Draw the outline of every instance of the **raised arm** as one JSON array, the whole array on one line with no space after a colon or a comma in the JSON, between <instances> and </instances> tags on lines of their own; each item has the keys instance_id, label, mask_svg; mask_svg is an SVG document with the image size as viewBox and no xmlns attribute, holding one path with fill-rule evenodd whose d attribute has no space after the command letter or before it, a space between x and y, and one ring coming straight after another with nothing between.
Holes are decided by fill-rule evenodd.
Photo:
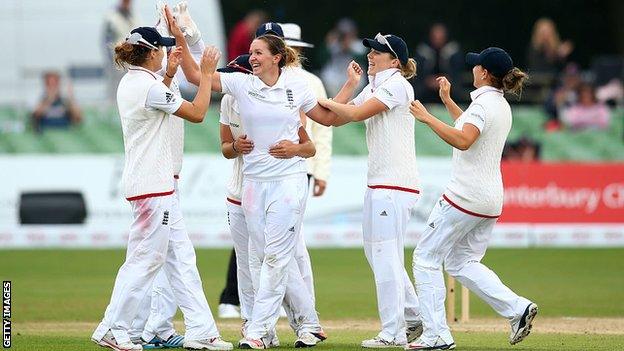
<instances>
[{"instance_id":1,"label":"raised arm","mask_svg":"<svg viewBox=\"0 0 624 351\"><path fill-rule=\"evenodd\" d=\"M456 120L463 112L459 106L453 101L450 95L451 84L446 77L439 77L436 79L439 85L439 95L446 108L453 120Z\"/></svg>"},{"instance_id":2,"label":"raised arm","mask_svg":"<svg viewBox=\"0 0 624 351\"><path fill-rule=\"evenodd\" d=\"M347 80L339 92L333 100L339 103L345 104L351 99L355 90L359 84L363 71L359 65L355 61L351 61L347 68ZM315 121L325 126L335 125L334 126L342 125L348 122L350 122L343 119L336 113L319 102L314 108L306 113L306 115Z\"/></svg>"},{"instance_id":3,"label":"raised arm","mask_svg":"<svg viewBox=\"0 0 624 351\"><path fill-rule=\"evenodd\" d=\"M464 123L461 131L443 122L428 112L419 100L411 102L410 109L411 114L419 121L426 124L443 140L454 148L464 151L470 148L472 144L476 141L480 134L480 130L474 125L470 123Z\"/></svg>"},{"instance_id":4,"label":"raised arm","mask_svg":"<svg viewBox=\"0 0 624 351\"><path fill-rule=\"evenodd\" d=\"M195 85L199 86L202 74L201 70L190 51L185 37L172 14L168 5L165 5L164 9L168 24L170 33L173 35L176 41L176 46L181 49L181 57L182 59L180 64L187 81Z\"/></svg>"},{"instance_id":5,"label":"raised arm","mask_svg":"<svg viewBox=\"0 0 624 351\"><path fill-rule=\"evenodd\" d=\"M184 101L178 110L173 114L191 122L198 123L202 122L209 106L211 94L211 86L217 63L220 57L220 53L216 47L209 47L203 52L201 63L201 78L198 91L193 101L192 102Z\"/></svg>"}]
</instances>

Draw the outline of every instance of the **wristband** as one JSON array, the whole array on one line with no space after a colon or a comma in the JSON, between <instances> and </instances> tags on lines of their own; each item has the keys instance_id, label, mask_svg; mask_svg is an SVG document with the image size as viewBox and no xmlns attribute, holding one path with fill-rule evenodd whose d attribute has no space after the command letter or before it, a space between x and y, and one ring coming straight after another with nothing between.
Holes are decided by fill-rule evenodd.
<instances>
[{"instance_id":1,"label":"wristband","mask_svg":"<svg viewBox=\"0 0 624 351\"><path fill-rule=\"evenodd\" d=\"M170 78L171 79L175 78L173 77L175 76L170 76L166 71L165 73L166 77Z\"/></svg>"},{"instance_id":2,"label":"wristband","mask_svg":"<svg viewBox=\"0 0 624 351\"><path fill-rule=\"evenodd\" d=\"M232 148L236 153L240 153L238 152L240 151L236 150L235 145L235 140L232 144Z\"/></svg>"}]
</instances>

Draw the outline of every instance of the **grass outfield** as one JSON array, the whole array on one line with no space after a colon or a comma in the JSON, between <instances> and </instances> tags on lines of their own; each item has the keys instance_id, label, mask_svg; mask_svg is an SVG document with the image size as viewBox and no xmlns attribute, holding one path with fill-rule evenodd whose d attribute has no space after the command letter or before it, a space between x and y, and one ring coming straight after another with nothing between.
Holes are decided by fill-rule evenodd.
<instances>
[{"instance_id":1,"label":"grass outfield","mask_svg":"<svg viewBox=\"0 0 624 351\"><path fill-rule=\"evenodd\" d=\"M624 312L624 249L491 249L483 260L514 290L540 304L540 312L534 334L521 344L514 346L514 350L611 350L624 349L624 328L620 327ZM12 281L12 297L13 347L17 350L97 350L88 341L89 334L101 317L108 301L116 272L123 260L124 250L18 250L0 252L1 263L0 278ZM360 249L324 249L311 251L316 285L317 307L332 339L318 349L333 350L355 350L362 339L373 336L378 327L374 289L371 272ZM497 316L473 295L471 299L471 322L466 326L456 326L456 340L461 350L496 350L509 348L503 319L491 319ZM198 250L197 260L210 306L216 307L219 293L223 286L229 250ZM238 340L237 323L218 321L222 332L228 340ZM566 329L577 319L565 319L560 317L600 317L577 323L594 329ZM497 320L500 326L470 329L470 325L478 326L484 320ZM284 345L291 345L290 333L282 332ZM411 263L411 249L405 255ZM540 318L547 324L540 330Z\"/></svg>"}]
</instances>

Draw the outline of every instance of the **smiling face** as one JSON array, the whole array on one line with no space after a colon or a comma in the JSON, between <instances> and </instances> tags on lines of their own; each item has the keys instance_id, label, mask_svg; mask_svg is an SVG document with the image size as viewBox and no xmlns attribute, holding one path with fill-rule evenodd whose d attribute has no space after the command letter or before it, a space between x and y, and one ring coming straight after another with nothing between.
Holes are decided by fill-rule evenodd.
<instances>
[{"instance_id":1,"label":"smiling face","mask_svg":"<svg viewBox=\"0 0 624 351\"><path fill-rule=\"evenodd\" d=\"M270 51L267 43L263 40L259 39L255 39L251 44L249 53L250 57L249 61L251 65L253 70L253 74L257 76L262 76L269 72L271 72L274 70L279 70L279 63L281 58L281 54L273 55Z\"/></svg>"},{"instance_id":2,"label":"smiling face","mask_svg":"<svg viewBox=\"0 0 624 351\"><path fill-rule=\"evenodd\" d=\"M399 68L399 60L393 57L392 54L388 53L381 52L374 49L371 49L367 55L368 61L368 66L367 75L373 76L380 72L390 68Z\"/></svg>"}]
</instances>

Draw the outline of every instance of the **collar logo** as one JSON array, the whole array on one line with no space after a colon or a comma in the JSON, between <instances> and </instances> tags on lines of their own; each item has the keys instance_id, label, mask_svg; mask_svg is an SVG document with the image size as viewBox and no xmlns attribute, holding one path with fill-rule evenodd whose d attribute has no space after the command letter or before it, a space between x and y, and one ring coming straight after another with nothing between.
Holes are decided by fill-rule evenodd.
<instances>
[{"instance_id":1,"label":"collar logo","mask_svg":"<svg viewBox=\"0 0 624 351\"><path fill-rule=\"evenodd\" d=\"M252 97L262 100L266 99L266 97L256 92L252 91L248 91L248 95L250 95Z\"/></svg>"}]
</instances>

